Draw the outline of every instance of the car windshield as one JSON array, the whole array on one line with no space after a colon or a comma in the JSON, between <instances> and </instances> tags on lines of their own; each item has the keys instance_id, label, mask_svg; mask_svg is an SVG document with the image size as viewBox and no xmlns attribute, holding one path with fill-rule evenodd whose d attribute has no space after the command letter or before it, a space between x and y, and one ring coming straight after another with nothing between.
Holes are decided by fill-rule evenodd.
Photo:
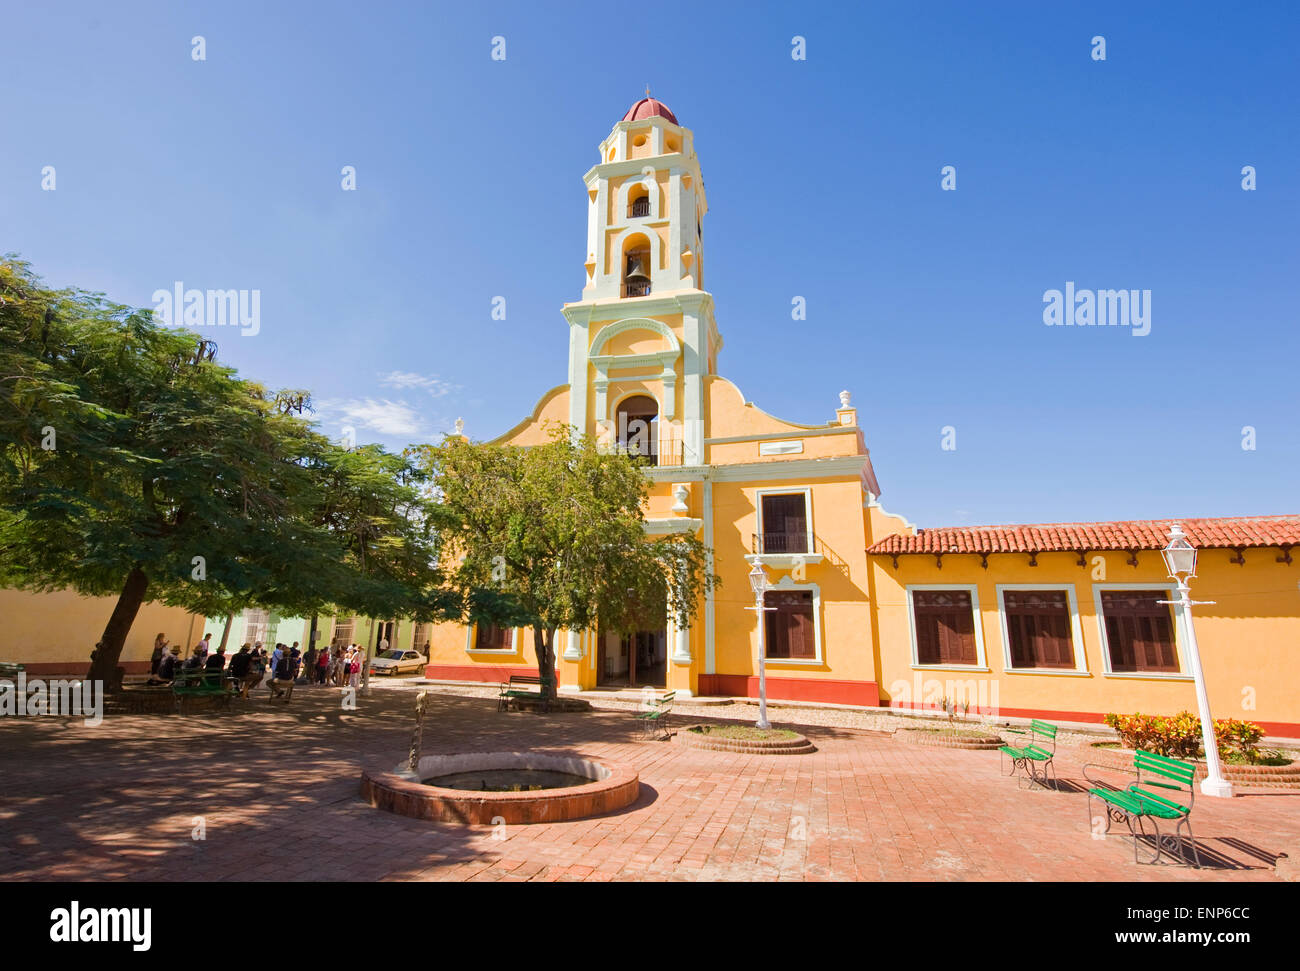
<instances>
[{"instance_id":1,"label":"car windshield","mask_svg":"<svg viewBox=\"0 0 1300 971\"><path fill-rule=\"evenodd\" d=\"M397 660L398 659L402 659L403 655L401 651L393 650L389 650L378 655L382 658Z\"/></svg>"}]
</instances>

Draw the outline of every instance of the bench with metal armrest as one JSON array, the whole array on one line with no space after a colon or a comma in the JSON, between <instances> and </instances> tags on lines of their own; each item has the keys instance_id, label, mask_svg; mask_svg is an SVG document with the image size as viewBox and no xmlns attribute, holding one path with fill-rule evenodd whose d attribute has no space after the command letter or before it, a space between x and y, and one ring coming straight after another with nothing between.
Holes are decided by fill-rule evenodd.
<instances>
[{"instance_id":1,"label":"bench with metal armrest","mask_svg":"<svg viewBox=\"0 0 1300 971\"><path fill-rule=\"evenodd\" d=\"M644 707L634 713L634 718L639 721L644 735L656 735L668 732L668 723L676 691L669 691L659 696L649 696L644 699Z\"/></svg>"},{"instance_id":2,"label":"bench with metal armrest","mask_svg":"<svg viewBox=\"0 0 1300 971\"><path fill-rule=\"evenodd\" d=\"M234 685L230 682L226 671L202 668L181 668L177 672L171 686L179 712L184 713L184 702L193 697L206 697L221 698L227 701L238 693Z\"/></svg>"},{"instance_id":3,"label":"bench with metal armrest","mask_svg":"<svg viewBox=\"0 0 1300 971\"><path fill-rule=\"evenodd\" d=\"M999 749L1004 766L1010 760L1009 774L1020 773L1020 785L1036 785L1047 789L1049 779L1055 789L1056 780L1054 758L1058 729L1055 725L1033 718L1028 729L1007 728L1002 730L1017 735L1026 736L1023 745L1004 745Z\"/></svg>"},{"instance_id":4,"label":"bench with metal armrest","mask_svg":"<svg viewBox=\"0 0 1300 971\"><path fill-rule=\"evenodd\" d=\"M1135 863L1139 861L1139 843L1144 839L1151 838L1155 846L1154 856L1144 862L1159 863L1165 851L1181 850L1182 838L1189 840L1196 867L1200 867L1199 853L1190 825L1190 818L1195 792L1194 780L1196 768L1194 764L1138 749L1134 755L1134 781L1121 790L1089 775L1089 769L1106 769L1110 767L1093 763L1084 766L1084 778L1098 787L1089 790L1089 808L1090 822L1097 818L1093 813L1093 798L1101 800L1106 811L1106 833L1112 821L1124 821L1133 837ZM1160 821L1175 822L1174 833L1160 833ZM1145 831L1148 821L1153 831L1149 834Z\"/></svg>"},{"instance_id":5,"label":"bench with metal armrest","mask_svg":"<svg viewBox=\"0 0 1300 971\"><path fill-rule=\"evenodd\" d=\"M549 711L549 695L546 689L551 683L539 676L527 675L511 675L508 680L500 683L498 699L498 711L507 711L511 702L523 699L536 699L542 701L544 710ZM530 690L534 686L538 687L536 691Z\"/></svg>"}]
</instances>

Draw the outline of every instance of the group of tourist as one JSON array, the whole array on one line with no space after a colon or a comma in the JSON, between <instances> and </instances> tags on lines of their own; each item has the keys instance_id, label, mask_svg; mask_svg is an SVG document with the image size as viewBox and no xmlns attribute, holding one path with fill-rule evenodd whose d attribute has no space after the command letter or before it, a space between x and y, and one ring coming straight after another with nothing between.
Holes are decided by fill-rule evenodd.
<instances>
[{"instance_id":1,"label":"group of tourist","mask_svg":"<svg viewBox=\"0 0 1300 971\"><path fill-rule=\"evenodd\" d=\"M330 646L318 651L314 645L302 653L296 640L291 646L279 642L269 655L261 642L243 644L228 662L223 644L211 649L212 634L208 633L192 650L189 658L182 660L180 645L169 645L165 634L158 633L150 660L150 685L171 684L188 672L203 671L205 676L226 677L238 683L241 697L245 697L265 679L269 670L271 677L269 684L273 694L279 695L277 688L297 684L319 684L358 688L366 653L356 644Z\"/></svg>"},{"instance_id":2,"label":"group of tourist","mask_svg":"<svg viewBox=\"0 0 1300 971\"><path fill-rule=\"evenodd\" d=\"M332 645L318 652L309 648L309 662L306 666L309 672L308 683L314 683L341 686L348 685L354 688L360 687L360 677L365 660L364 651L356 644L344 645Z\"/></svg>"}]
</instances>

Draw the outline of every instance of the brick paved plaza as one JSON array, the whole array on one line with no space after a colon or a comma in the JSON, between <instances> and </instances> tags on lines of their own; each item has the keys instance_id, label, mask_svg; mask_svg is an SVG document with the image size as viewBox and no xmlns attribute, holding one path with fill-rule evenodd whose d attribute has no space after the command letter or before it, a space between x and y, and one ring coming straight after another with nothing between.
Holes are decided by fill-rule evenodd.
<instances>
[{"instance_id":1,"label":"brick paved plaza","mask_svg":"<svg viewBox=\"0 0 1300 971\"><path fill-rule=\"evenodd\" d=\"M1000 773L997 752L920 749L877 733L815 726L800 728L820 749L810 756L764 757L690 749L671 742L642 741L626 711L563 715L497 714L493 699L431 693L424 752L531 750L609 758L637 766L643 785L640 800L623 813L580 821L508 827L502 840L489 828L427 823L371 809L357 795L361 764L392 766L403 760L411 730L411 685L378 686L355 712L343 712L332 689L299 689L290 707L269 707L261 696L240 714L109 717L96 729L62 718L3 719L0 724L0 876L28 880L690 880L1275 880L1275 857L1300 848L1300 792L1258 789L1231 800L1197 799L1192 821L1206 868L1135 866L1129 840L1091 838L1078 760L1068 749L1056 761L1069 792L1024 791ZM798 711L777 710L776 723L798 727ZM204 817L207 839L194 841L195 817Z\"/></svg>"}]
</instances>

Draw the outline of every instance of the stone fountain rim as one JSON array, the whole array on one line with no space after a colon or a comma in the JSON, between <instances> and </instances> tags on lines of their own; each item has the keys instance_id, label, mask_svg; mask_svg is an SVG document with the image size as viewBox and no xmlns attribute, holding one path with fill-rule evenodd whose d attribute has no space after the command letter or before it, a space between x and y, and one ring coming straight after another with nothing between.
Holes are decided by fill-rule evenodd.
<instances>
[{"instance_id":1,"label":"stone fountain rim","mask_svg":"<svg viewBox=\"0 0 1300 971\"><path fill-rule=\"evenodd\" d=\"M549 822L581 818L623 809L637 799L640 787L638 770L627 764L579 755L568 756L514 752L474 752L423 756L415 774L405 764L393 770L378 767L362 769L361 794L372 806L418 818L469 823L520 823ZM535 768L582 773L603 769L605 775L585 785L527 792L487 792L451 789L426 784L420 779L475 768Z\"/></svg>"},{"instance_id":2,"label":"stone fountain rim","mask_svg":"<svg viewBox=\"0 0 1300 971\"><path fill-rule=\"evenodd\" d=\"M471 795L475 798L514 797L550 792L582 793L607 788L606 784L616 773L616 767L623 774L638 775L630 766L592 759L584 756L567 756L525 752L471 752L424 755L420 758L418 771L413 773L405 762L387 773L431 792L451 794ZM586 775L591 778L591 783L554 790L538 790L531 793L495 792L455 789L430 785L425 779L479 769L487 771L505 769L524 769L565 772L576 775ZM627 780L619 779L615 784Z\"/></svg>"}]
</instances>

